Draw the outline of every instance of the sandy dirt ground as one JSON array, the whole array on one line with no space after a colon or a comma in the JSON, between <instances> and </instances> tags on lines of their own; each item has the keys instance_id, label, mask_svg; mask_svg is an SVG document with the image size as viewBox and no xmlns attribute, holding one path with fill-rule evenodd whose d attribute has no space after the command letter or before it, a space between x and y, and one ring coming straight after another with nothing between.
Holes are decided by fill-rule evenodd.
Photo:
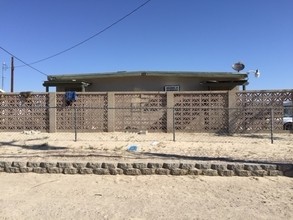
<instances>
[{"instance_id":1,"label":"sandy dirt ground","mask_svg":"<svg viewBox=\"0 0 293 220\"><path fill-rule=\"evenodd\" d=\"M285 177L217 177L195 176L105 176L88 175L84 176L77 175L16 174L0 173L0 219L246 219L293 219L293 179Z\"/></svg>"},{"instance_id":2,"label":"sandy dirt ground","mask_svg":"<svg viewBox=\"0 0 293 220\"><path fill-rule=\"evenodd\" d=\"M234 136L221 136L213 134L176 134L176 141L172 141L173 137L172 134L150 133L144 134L116 132L110 133L86 133L77 135L77 141L74 141L75 137L74 133L51 133L31 132L27 132L11 133L0 133L0 160L26 160L51 161L70 160L74 161L79 160L87 161L98 160L117 161L126 160L130 161L157 160L175 160L179 161L188 160L211 160L233 162L233 161L240 162L250 161L263 162L293 162L293 134L288 133L275 135L273 144L271 144L270 134L265 134ZM131 152L127 151L130 146L137 146L137 152Z\"/></svg>"},{"instance_id":3,"label":"sandy dirt ground","mask_svg":"<svg viewBox=\"0 0 293 220\"><path fill-rule=\"evenodd\" d=\"M293 219L293 179L288 177L228 177L188 176L126 176L122 175L114 176L46 174L11 174L0 172L0 219L275 219ZM210 134L187 134L177 135L176 142L172 141L172 135L160 134L113 133L79 134L75 143L73 133L53 134L32 131L20 133L0 133L0 161L83 161L110 162L131 161L135 162L171 161L202 161L243 162L252 161L256 163L269 162L293 162L293 134L279 134L272 145L268 134L236 137L219 136ZM131 146L137 146L137 152L126 151Z\"/></svg>"}]
</instances>

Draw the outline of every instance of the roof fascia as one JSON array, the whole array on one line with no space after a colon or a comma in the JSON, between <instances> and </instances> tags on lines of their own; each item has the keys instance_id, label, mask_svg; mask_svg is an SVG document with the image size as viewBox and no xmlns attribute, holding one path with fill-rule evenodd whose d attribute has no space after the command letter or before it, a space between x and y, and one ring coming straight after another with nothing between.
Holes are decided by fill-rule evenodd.
<instances>
[{"instance_id":1,"label":"roof fascia","mask_svg":"<svg viewBox=\"0 0 293 220\"><path fill-rule=\"evenodd\" d=\"M84 80L89 79L110 78L126 77L141 76L148 76L169 77L186 77L207 78L221 78L242 79L247 78L248 75L245 73L223 72L183 72L176 71L178 72L166 71L142 71L130 72L126 72L122 71L124 72L102 73L78 74L58 75L49 75L48 78L49 81L60 80Z\"/></svg>"}]
</instances>

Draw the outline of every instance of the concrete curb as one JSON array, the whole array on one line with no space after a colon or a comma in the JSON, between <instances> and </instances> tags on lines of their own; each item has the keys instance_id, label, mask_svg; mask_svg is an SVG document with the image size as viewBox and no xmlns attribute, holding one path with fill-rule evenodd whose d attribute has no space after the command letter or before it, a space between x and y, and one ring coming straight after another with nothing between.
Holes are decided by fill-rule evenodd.
<instances>
[{"instance_id":1,"label":"concrete curb","mask_svg":"<svg viewBox=\"0 0 293 220\"><path fill-rule=\"evenodd\" d=\"M293 164L252 164L244 163L246 164L238 163L207 163L203 162L189 163L117 163L108 163L104 162L100 163L86 162L88 163L66 162L58 162L54 163L50 162L20 162L16 161L10 162L4 161L0 161L0 172L13 173L21 173L56 174L71 174L69 175L78 174L83 175L87 174L106 175L185 175L194 175L217 176L241 176L245 177L252 176L256 176L260 177L267 176L284 176L293 177Z\"/></svg>"}]
</instances>

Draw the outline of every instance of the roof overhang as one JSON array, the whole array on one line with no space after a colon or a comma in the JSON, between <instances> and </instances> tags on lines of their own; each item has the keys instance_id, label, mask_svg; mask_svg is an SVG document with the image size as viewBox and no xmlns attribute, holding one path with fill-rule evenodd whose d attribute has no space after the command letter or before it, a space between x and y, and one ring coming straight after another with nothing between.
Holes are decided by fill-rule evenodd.
<instances>
[{"instance_id":1,"label":"roof overhang","mask_svg":"<svg viewBox=\"0 0 293 220\"><path fill-rule=\"evenodd\" d=\"M80 81L85 81L94 79L107 78L130 77L141 76L146 77L144 76L165 77L191 77L200 79L213 80L226 80L230 81L234 79L235 80L244 80L249 76L245 73L219 72L198 72L176 71L134 71L130 72L122 71L117 72L103 73L95 73L77 74L55 75L48 75L48 81L73 81L71 80Z\"/></svg>"},{"instance_id":2,"label":"roof overhang","mask_svg":"<svg viewBox=\"0 0 293 220\"><path fill-rule=\"evenodd\" d=\"M76 87L81 86L82 88L82 86L86 87L90 85L91 84L86 82L80 81L64 80L60 81L54 80L50 81L49 79L49 81L45 81L43 84L43 86L47 87L60 86L69 86L67 85L74 86L78 86Z\"/></svg>"},{"instance_id":3,"label":"roof overhang","mask_svg":"<svg viewBox=\"0 0 293 220\"><path fill-rule=\"evenodd\" d=\"M248 73L222 72L202 72L170 71L136 71L132 72L120 71L119 72L105 73L97 73L77 74L55 75L49 75L48 80L43 83L43 85L48 91L49 87L57 87L70 88L75 87L80 88L85 92L85 87L89 86L97 80L101 79L124 78L126 79L130 77L151 77L186 78L190 78L190 80L195 80L201 84L214 89L226 87L228 89L232 89L238 86L244 86L248 84Z\"/></svg>"},{"instance_id":4,"label":"roof overhang","mask_svg":"<svg viewBox=\"0 0 293 220\"><path fill-rule=\"evenodd\" d=\"M209 80L200 82L200 84L208 85L210 86L219 85L223 86L224 85L231 85L229 86L234 85L234 86L241 85L246 85L248 84L248 80L244 79L246 80L229 80L231 81L227 80Z\"/></svg>"}]
</instances>

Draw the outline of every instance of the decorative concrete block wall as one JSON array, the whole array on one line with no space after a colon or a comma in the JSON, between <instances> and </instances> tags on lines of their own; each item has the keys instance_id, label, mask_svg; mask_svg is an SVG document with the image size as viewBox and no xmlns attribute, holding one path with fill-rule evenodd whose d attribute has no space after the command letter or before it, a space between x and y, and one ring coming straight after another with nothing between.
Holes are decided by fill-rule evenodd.
<instances>
[{"instance_id":1,"label":"decorative concrete block wall","mask_svg":"<svg viewBox=\"0 0 293 220\"><path fill-rule=\"evenodd\" d=\"M188 163L114 163L96 162L98 163L90 162L85 163L65 162L58 162L54 163L50 162L23 162L13 161L15 162L0 161L0 172L13 173L22 173L55 174L77 174L116 175L194 175L217 176L242 176L246 177L251 176L286 176L293 177L293 164L250 164L228 163L208 163L204 162Z\"/></svg>"},{"instance_id":2,"label":"decorative concrete block wall","mask_svg":"<svg viewBox=\"0 0 293 220\"><path fill-rule=\"evenodd\" d=\"M182 132L212 132L239 133L257 131L268 131L272 128L268 124L268 119L275 118L273 126L274 131L283 131L283 121L278 119L283 118L283 101L293 101L293 90L249 91L239 91L231 90L229 91L172 91L166 92L160 91L144 92L78 92L78 98L74 104L69 105L66 101L64 92L50 93L6 93L0 94L1 105L0 109L1 131L12 131L35 130L52 132L71 132L76 129L80 132L105 132L124 131L130 128L134 130L148 130L154 132L172 132L176 130Z\"/></svg>"}]
</instances>

